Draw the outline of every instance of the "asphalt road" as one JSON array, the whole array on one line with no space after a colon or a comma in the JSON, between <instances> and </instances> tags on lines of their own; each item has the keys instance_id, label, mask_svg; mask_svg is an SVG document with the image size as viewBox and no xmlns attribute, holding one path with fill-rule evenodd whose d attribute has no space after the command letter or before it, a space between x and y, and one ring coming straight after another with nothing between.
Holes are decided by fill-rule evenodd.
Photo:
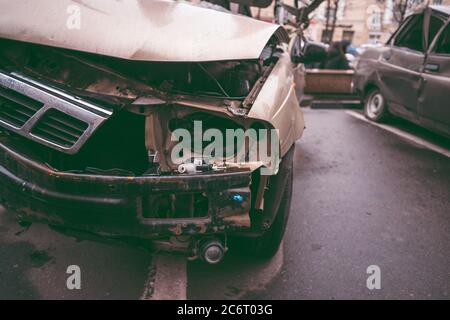
<instances>
[{"instance_id":1,"label":"asphalt road","mask_svg":"<svg viewBox=\"0 0 450 320\"><path fill-rule=\"evenodd\" d=\"M295 163L294 201L285 241L285 262L281 274L263 294L256 295L252 298L283 299L450 299L450 159L353 117L342 111L322 110L307 110L305 115L308 127L303 140L297 144ZM394 120L391 125L448 148L448 140L442 139L403 121ZM378 265L381 271L381 290L371 290L366 287L367 266Z\"/></svg>"},{"instance_id":2,"label":"asphalt road","mask_svg":"<svg viewBox=\"0 0 450 320\"><path fill-rule=\"evenodd\" d=\"M282 251L270 262L259 262L231 253L221 266L208 266L198 262L189 263L187 269L187 297L193 299L223 298L280 299L415 299L428 298L450 299L450 158L349 115L345 110L312 110L306 109L307 128L304 138L296 144L294 194L290 220ZM145 248L133 244L101 243L83 240L60 234L43 225L33 225L27 229L19 226L0 209L0 299L66 298L71 299L138 299L152 290L154 258ZM394 121L388 125L437 144L445 150L450 150L450 142L402 121ZM82 290L69 291L66 286L67 268L71 264L79 265L82 272ZM381 271L381 290L371 290L366 288L367 266L378 265Z\"/></svg>"},{"instance_id":3,"label":"asphalt road","mask_svg":"<svg viewBox=\"0 0 450 320\"><path fill-rule=\"evenodd\" d=\"M4 210L0 210L0 300L7 299L137 299L142 295L145 281L149 273L152 257L145 249L131 245L114 243L102 243L77 239L58 233L43 225L34 224L26 230L10 219ZM81 276L81 290L67 290L66 281L71 274L67 274L67 268L72 265L80 266Z\"/></svg>"}]
</instances>

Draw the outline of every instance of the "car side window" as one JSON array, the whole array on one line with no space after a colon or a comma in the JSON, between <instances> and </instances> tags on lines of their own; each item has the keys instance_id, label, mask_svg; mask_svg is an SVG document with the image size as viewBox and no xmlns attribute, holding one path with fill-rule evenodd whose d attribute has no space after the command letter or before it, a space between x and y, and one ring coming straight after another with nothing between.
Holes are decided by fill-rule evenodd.
<instances>
[{"instance_id":1,"label":"car side window","mask_svg":"<svg viewBox=\"0 0 450 320\"><path fill-rule=\"evenodd\" d=\"M435 16L431 16L429 30L429 45L431 45L431 44L441 28L443 27L444 23L444 21Z\"/></svg>"},{"instance_id":2,"label":"car side window","mask_svg":"<svg viewBox=\"0 0 450 320\"><path fill-rule=\"evenodd\" d=\"M439 54L445 54L450 55L450 23L445 29L438 40L435 52Z\"/></svg>"},{"instance_id":3,"label":"car side window","mask_svg":"<svg viewBox=\"0 0 450 320\"><path fill-rule=\"evenodd\" d=\"M417 15L411 18L408 22L407 26L400 31L399 35L395 38L394 45L400 47L407 48L415 51L424 52L423 43L423 30L424 18L423 14L421 15Z\"/></svg>"}]
</instances>

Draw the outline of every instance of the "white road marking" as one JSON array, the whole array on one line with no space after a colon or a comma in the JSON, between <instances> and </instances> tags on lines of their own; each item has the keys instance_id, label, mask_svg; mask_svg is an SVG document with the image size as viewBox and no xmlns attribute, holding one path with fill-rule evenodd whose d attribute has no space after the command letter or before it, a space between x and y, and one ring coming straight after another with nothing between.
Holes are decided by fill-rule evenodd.
<instances>
[{"instance_id":1,"label":"white road marking","mask_svg":"<svg viewBox=\"0 0 450 320\"><path fill-rule=\"evenodd\" d=\"M154 288L154 284L156 268L155 264L152 260L148 269L147 277L144 284L143 291L139 299L140 300L150 300L153 294Z\"/></svg>"},{"instance_id":2,"label":"white road marking","mask_svg":"<svg viewBox=\"0 0 450 320\"><path fill-rule=\"evenodd\" d=\"M346 111L347 114L353 117L371 124L394 134L421 146L428 149L450 158L450 150L448 150L419 137L418 137L394 127L386 125L373 122L365 118L365 116L355 111Z\"/></svg>"},{"instance_id":3,"label":"white road marking","mask_svg":"<svg viewBox=\"0 0 450 320\"><path fill-rule=\"evenodd\" d=\"M154 257L155 261L153 266L150 266L148 278L145 283L142 295L140 299L143 300L187 300L187 282L186 257L182 257L168 254L162 254Z\"/></svg>"}]
</instances>

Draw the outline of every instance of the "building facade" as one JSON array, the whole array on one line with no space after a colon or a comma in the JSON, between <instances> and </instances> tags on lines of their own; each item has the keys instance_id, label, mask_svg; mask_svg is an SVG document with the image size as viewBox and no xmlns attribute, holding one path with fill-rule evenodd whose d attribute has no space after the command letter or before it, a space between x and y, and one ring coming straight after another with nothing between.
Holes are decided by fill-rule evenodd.
<instances>
[{"instance_id":1,"label":"building facade","mask_svg":"<svg viewBox=\"0 0 450 320\"><path fill-rule=\"evenodd\" d=\"M394 13L396 6L397 0L339 0L337 3L337 19L332 41L348 40L356 46L367 44L385 43L389 39L391 35L398 27L400 18L398 12ZM333 15L333 12L328 12L326 0L317 11L312 21L308 32L308 36L315 41L328 41L330 34L326 30L326 25L327 15ZM410 0L408 4L407 14L417 7L427 3L443 5L450 5L450 0Z\"/></svg>"},{"instance_id":2,"label":"building facade","mask_svg":"<svg viewBox=\"0 0 450 320\"><path fill-rule=\"evenodd\" d=\"M313 15L310 26L307 31L307 37L315 41L328 42L331 33L326 29L327 21L327 16L330 25L334 14L333 10L336 10L336 23L332 41L348 40L355 46L359 46L365 44L385 43L397 28L399 23L399 14L394 14L395 4L402 0L330 0L331 4L337 2L337 11L332 5L329 11L326 0ZM273 3L270 7L263 9L252 8L253 16L268 21L273 21L274 7ZM408 0L408 11L411 11L415 8L426 3L440 5L450 5L450 0ZM283 0L284 3L292 5L294 0Z\"/></svg>"}]
</instances>

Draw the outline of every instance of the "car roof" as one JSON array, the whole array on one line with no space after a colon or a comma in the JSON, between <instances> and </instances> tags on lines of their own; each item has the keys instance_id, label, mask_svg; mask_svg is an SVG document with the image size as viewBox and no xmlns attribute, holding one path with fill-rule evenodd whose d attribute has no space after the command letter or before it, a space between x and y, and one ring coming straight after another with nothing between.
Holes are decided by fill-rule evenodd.
<instances>
[{"instance_id":1,"label":"car roof","mask_svg":"<svg viewBox=\"0 0 450 320\"><path fill-rule=\"evenodd\" d=\"M440 5L432 5L430 6L432 10L437 11L441 13L443 13L449 17L450 17L450 6Z\"/></svg>"}]
</instances>

